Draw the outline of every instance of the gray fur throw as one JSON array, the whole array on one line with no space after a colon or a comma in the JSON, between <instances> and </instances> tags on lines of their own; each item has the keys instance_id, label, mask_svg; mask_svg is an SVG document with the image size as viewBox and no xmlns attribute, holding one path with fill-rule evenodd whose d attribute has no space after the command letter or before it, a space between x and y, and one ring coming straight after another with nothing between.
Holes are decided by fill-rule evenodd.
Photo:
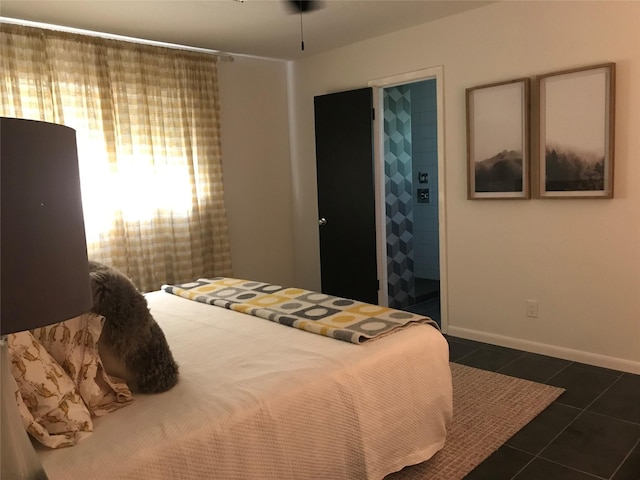
<instances>
[{"instance_id":1,"label":"gray fur throw","mask_svg":"<svg viewBox=\"0 0 640 480\"><path fill-rule=\"evenodd\" d=\"M158 393L171 389L178 382L178 367L173 357L163 332L150 313L145 297L137 289L131 280L116 269L90 260L89 265L93 302L92 311L106 318L98 345L101 359L107 373L124 379L132 390L144 393Z\"/></svg>"}]
</instances>

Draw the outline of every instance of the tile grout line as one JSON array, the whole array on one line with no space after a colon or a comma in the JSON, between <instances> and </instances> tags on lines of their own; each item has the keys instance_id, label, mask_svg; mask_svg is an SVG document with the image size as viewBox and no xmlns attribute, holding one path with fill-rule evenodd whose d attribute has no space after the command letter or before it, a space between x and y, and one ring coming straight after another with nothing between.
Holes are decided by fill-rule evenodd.
<instances>
[{"instance_id":1,"label":"tile grout line","mask_svg":"<svg viewBox=\"0 0 640 480\"><path fill-rule=\"evenodd\" d=\"M541 456L548 447L563 433L574 423L586 413L591 413L607 417L609 419L625 421L611 416L588 411L587 409L592 405L614 385L618 382L622 375L620 375L606 388L589 403L583 408L572 406L573 405L561 404L566 406L578 409L581 412L572 420L537 453L534 458L540 458L546 461L552 462L577 471L581 473L586 473L567 465L562 464L556 461L551 460ZM607 480L613 478L613 475L619 470L640 440L639 440L618 465L611 476L602 480ZM595 476L595 478L601 479L604 477ZM593 474L588 474L593 476Z\"/></svg>"},{"instance_id":2,"label":"tile grout line","mask_svg":"<svg viewBox=\"0 0 640 480\"><path fill-rule=\"evenodd\" d=\"M640 446L640 438L639 438L634 445L627 454L614 471L610 477L610 479L613 479L629 457L630 457L634 450L636 448Z\"/></svg>"},{"instance_id":3,"label":"tile grout line","mask_svg":"<svg viewBox=\"0 0 640 480\"><path fill-rule=\"evenodd\" d=\"M550 461L540 456L540 454L570 425L577 418L582 414L581 410L572 421L567 425L555 436L534 454L510 445L506 445L509 447L527 454L532 455L531 459L524 465L522 467L510 480L517 480L518 475L524 471L532 462L539 458L545 461ZM546 386L549 380L557 375L574 363L575 362L570 362L561 368L557 371L552 374L543 382L537 382L540 383L544 383ZM525 352L523 354L515 359L511 362L504 366L500 370L505 368L524 356ZM567 466L562 464L557 464L564 467L571 468ZM605 479L600 479L600 477L593 477L602 480L607 480ZM562 388L561 386L556 388ZM499 371L496 373L500 373ZM576 409L580 410L579 408Z\"/></svg>"},{"instance_id":4,"label":"tile grout line","mask_svg":"<svg viewBox=\"0 0 640 480\"><path fill-rule=\"evenodd\" d=\"M517 480L517 476L531 463L537 458L539 458L544 461L563 467L574 472L578 472L579 473L593 478L597 480L609 480L610 477L607 478L583 471L573 467L560 463L556 461L547 459L542 457L536 456L530 460L525 467L519 471L513 476L511 480Z\"/></svg>"},{"instance_id":5,"label":"tile grout line","mask_svg":"<svg viewBox=\"0 0 640 480\"><path fill-rule=\"evenodd\" d=\"M518 356L511 361L499 368L495 373L500 373L504 375L508 375L503 373L500 371L519 360L526 355L527 352L516 350L521 352L521 355ZM509 347L504 347L507 348ZM509 375L512 376L514 375Z\"/></svg>"},{"instance_id":6,"label":"tile grout line","mask_svg":"<svg viewBox=\"0 0 640 480\"><path fill-rule=\"evenodd\" d=\"M606 393L615 385L619 382L622 377L622 375L621 375L617 378L606 388L590 403L584 408L584 411L588 411L588 408L592 406L595 403ZM609 415L604 415L610 418L615 418L617 417L612 417ZM594 413L599 413L597 412L591 412ZM624 420L622 419L617 419L620 420ZM603 415L605 414L600 414Z\"/></svg>"},{"instance_id":7,"label":"tile grout line","mask_svg":"<svg viewBox=\"0 0 640 480\"><path fill-rule=\"evenodd\" d=\"M521 468L511 477L511 480L516 480L518 475L524 471L537 457L538 459L537 455L531 453L512 446L509 446L509 448L512 448L518 451L532 455L532 458Z\"/></svg>"},{"instance_id":8,"label":"tile grout line","mask_svg":"<svg viewBox=\"0 0 640 480\"><path fill-rule=\"evenodd\" d=\"M622 373L606 388L589 403L583 408L557 402L563 405L580 411L573 420L572 420L531 458L512 478L512 480L517 480L517 476L535 460L539 458L544 461L551 462L574 471L591 476L596 479L605 480L609 480L612 476L605 478L586 472L579 470L575 468L541 456L543 452L579 418L584 415L588 408L594 403L622 378ZM570 362L553 374L544 382L545 384L553 378L577 362ZM612 475L614 475L621 467L635 447L635 445L616 468ZM516 448L518 450L531 454L531 453ZM615 418L607 415L608 418ZM640 443L640 439L636 444ZM510 448L515 448L511 445Z\"/></svg>"},{"instance_id":9,"label":"tile grout line","mask_svg":"<svg viewBox=\"0 0 640 480\"><path fill-rule=\"evenodd\" d=\"M550 385L546 382L548 382L556 376L560 374L560 373L564 371L572 365L573 365L577 362L569 361L569 363L553 374L547 378L544 382L545 384ZM551 357L554 358L556 357Z\"/></svg>"},{"instance_id":10,"label":"tile grout line","mask_svg":"<svg viewBox=\"0 0 640 480\"><path fill-rule=\"evenodd\" d=\"M539 459L546 462L552 463L576 472L592 477L598 480L610 480L611 476L606 478L592 473L587 472L571 466L559 462L555 460L548 459L539 455L546 449L549 444L555 440L556 436L536 454L532 454L532 453L510 445L507 445L508 447L526 454L532 455L532 457L510 480L517 480L517 476L525 470L534 460ZM640 440L637 442L640 443Z\"/></svg>"},{"instance_id":11,"label":"tile grout line","mask_svg":"<svg viewBox=\"0 0 640 480\"><path fill-rule=\"evenodd\" d=\"M454 363L458 363L461 360L472 354L476 352L482 348L482 346L480 346L470 352L463 355L455 360L450 360L453 361ZM460 342L456 342L461 345L465 345L464 343ZM448 340L449 343L452 340ZM467 345L469 345L470 344L465 344Z\"/></svg>"},{"instance_id":12,"label":"tile grout line","mask_svg":"<svg viewBox=\"0 0 640 480\"><path fill-rule=\"evenodd\" d=\"M591 473L585 472L574 467L541 456L548 447L574 423L586 413L602 416L608 419L621 421L635 425L639 425L638 423L615 417L610 415L587 410L592 406L615 385L624 377L624 372L614 371L610 372L603 372L615 379L590 402L583 408L572 405L565 404L556 400L556 402L562 405L579 411L575 418L569 422L566 426L535 454L531 453L509 445L506 446L533 456L510 480L516 480L519 475L533 462L537 459L555 464L576 472L583 474L598 480L610 480L616 475L633 452L640 444L640 438L633 446L617 466L610 476L606 478ZM548 383L555 377L570 367L582 368L580 363L571 361L554 373L549 376L546 380L537 382L554 387L563 388ZM455 363L473 354L484 348L491 349L492 345L481 342L475 342L480 345L471 351L458 358ZM528 352L519 350L511 349L520 352L518 356L495 371L504 375L501 371L524 357ZM457 342L460 346L464 342ZM510 375L519 378L521 378L514 375ZM613 372L617 375L612 375Z\"/></svg>"},{"instance_id":13,"label":"tile grout line","mask_svg":"<svg viewBox=\"0 0 640 480\"><path fill-rule=\"evenodd\" d=\"M495 373L500 373L503 375L507 375L499 371L510 365L524 356L528 353L524 351L515 349L511 349L508 347L503 347L497 346L500 348L507 348L514 351L521 352L518 356L496 370L489 370L485 368L479 367L473 367L476 368ZM493 348L491 344L476 342L482 344L474 350L452 361L457 364L461 360L485 348L489 350L500 351L499 349ZM462 342L458 342L459 344L463 344ZM510 376L514 377L514 375L508 375ZM474 366L472 365L466 365L469 366Z\"/></svg>"}]
</instances>

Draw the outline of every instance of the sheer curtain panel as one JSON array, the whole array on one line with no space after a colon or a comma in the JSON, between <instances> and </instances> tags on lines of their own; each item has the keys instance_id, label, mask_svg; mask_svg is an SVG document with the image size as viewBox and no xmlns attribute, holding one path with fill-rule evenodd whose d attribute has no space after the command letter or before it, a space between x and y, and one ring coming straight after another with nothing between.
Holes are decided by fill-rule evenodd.
<instances>
[{"instance_id":1,"label":"sheer curtain panel","mask_svg":"<svg viewBox=\"0 0 640 480\"><path fill-rule=\"evenodd\" d=\"M23 26L1 24L0 28L1 96L0 115L47 121L69 126L76 130L89 258L117 267L130 276L142 291L156 290L164 283L183 282L206 276L231 275L228 230L223 193L216 58L210 55Z\"/></svg>"}]
</instances>

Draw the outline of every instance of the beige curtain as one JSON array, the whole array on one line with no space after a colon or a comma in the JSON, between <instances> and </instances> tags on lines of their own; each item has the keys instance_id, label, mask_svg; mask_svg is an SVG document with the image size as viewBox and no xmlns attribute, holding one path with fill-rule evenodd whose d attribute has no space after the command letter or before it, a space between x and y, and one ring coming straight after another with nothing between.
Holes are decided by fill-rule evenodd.
<instances>
[{"instance_id":1,"label":"beige curtain","mask_svg":"<svg viewBox=\"0 0 640 480\"><path fill-rule=\"evenodd\" d=\"M41 120L67 125L76 129L89 257L120 269L130 276L142 291L156 290L164 283L185 282L204 276L231 275L231 264L222 179L217 74L215 56L15 25L0 25L1 98L0 115Z\"/></svg>"}]
</instances>

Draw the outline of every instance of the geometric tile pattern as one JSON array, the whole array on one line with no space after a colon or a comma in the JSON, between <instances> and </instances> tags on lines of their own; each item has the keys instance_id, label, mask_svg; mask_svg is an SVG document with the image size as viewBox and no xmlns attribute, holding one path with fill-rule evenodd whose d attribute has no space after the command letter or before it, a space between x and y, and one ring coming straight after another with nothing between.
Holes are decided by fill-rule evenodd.
<instances>
[{"instance_id":1,"label":"geometric tile pattern","mask_svg":"<svg viewBox=\"0 0 640 480\"><path fill-rule=\"evenodd\" d=\"M409 84L383 89L384 117L384 153L385 175L385 195L388 289L389 307L394 308L402 308L415 303L414 257L413 238L413 195L411 116L411 97Z\"/></svg>"}]
</instances>

